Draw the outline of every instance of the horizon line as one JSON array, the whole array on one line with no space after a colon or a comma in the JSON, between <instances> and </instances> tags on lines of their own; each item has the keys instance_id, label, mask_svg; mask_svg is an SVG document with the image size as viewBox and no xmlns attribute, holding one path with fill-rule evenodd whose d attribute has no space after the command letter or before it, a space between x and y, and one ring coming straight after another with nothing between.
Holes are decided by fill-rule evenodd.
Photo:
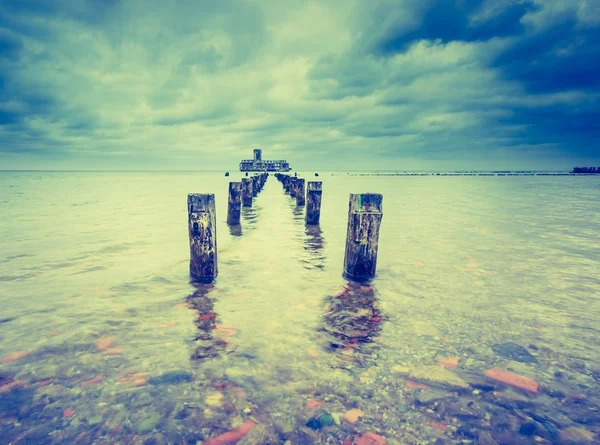
<instances>
[{"instance_id":1,"label":"horizon line","mask_svg":"<svg viewBox=\"0 0 600 445\"><path fill-rule=\"evenodd\" d=\"M472 169L458 170L452 169L448 170L440 169L409 169L405 170L395 169L348 169L320 170L297 169L289 172L304 172L308 171L323 172L394 172L398 173L415 172L509 172L570 172L573 170L557 169ZM214 172L247 173L235 170L235 171L223 169L212 169L208 170L204 169L182 170L158 170L146 169L142 170L122 169L98 169L94 170L90 169L0 169L0 172L94 172L142 172L146 173L159 172ZM263 173L261 172L247 172L250 173ZM279 173L277 172L266 172L269 173Z\"/></svg>"}]
</instances>

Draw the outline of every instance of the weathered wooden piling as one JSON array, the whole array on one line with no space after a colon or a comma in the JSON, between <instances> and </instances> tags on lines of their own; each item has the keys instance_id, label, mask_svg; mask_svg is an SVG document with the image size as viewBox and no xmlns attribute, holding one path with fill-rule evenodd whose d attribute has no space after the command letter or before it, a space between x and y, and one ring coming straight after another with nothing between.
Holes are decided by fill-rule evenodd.
<instances>
[{"instance_id":1,"label":"weathered wooden piling","mask_svg":"<svg viewBox=\"0 0 600 445\"><path fill-rule=\"evenodd\" d=\"M215 198L214 194L188 194L188 220L190 247L190 274L192 281L203 282L210 282L218 275L217 254L216 217L215 202Z\"/></svg>"},{"instance_id":2,"label":"weathered wooden piling","mask_svg":"<svg viewBox=\"0 0 600 445\"><path fill-rule=\"evenodd\" d=\"M253 176L251 177L252 181L252 194L255 198L258 194L259 190L258 176Z\"/></svg>"},{"instance_id":3,"label":"weathered wooden piling","mask_svg":"<svg viewBox=\"0 0 600 445\"><path fill-rule=\"evenodd\" d=\"M320 212L322 196L322 181L309 181L307 185L307 197L306 214L305 218L306 224L310 225L314 225L319 224L320 216Z\"/></svg>"},{"instance_id":4,"label":"weathered wooden piling","mask_svg":"<svg viewBox=\"0 0 600 445\"><path fill-rule=\"evenodd\" d=\"M290 189L291 181L289 176L287 175L282 175L282 181L284 188L285 193L288 194L290 193Z\"/></svg>"},{"instance_id":5,"label":"weathered wooden piling","mask_svg":"<svg viewBox=\"0 0 600 445\"><path fill-rule=\"evenodd\" d=\"M289 192L290 196L293 198L297 197L296 196L296 184L297 178L295 177L290 177Z\"/></svg>"},{"instance_id":6,"label":"weathered wooden piling","mask_svg":"<svg viewBox=\"0 0 600 445\"><path fill-rule=\"evenodd\" d=\"M230 182L229 185L228 206L227 223L230 225L235 225L240 224L241 206L242 182Z\"/></svg>"},{"instance_id":7,"label":"weathered wooden piling","mask_svg":"<svg viewBox=\"0 0 600 445\"><path fill-rule=\"evenodd\" d=\"M347 235L344 263L344 274L349 277L361 279L375 277L378 247L379 230L383 215L382 210L382 194L350 194Z\"/></svg>"},{"instance_id":8,"label":"weathered wooden piling","mask_svg":"<svg viewBox=\"0 0 600 445\"><path fill-rule=\"evenodd\" d=\"M253 184L252 178L242 178L242 205L245 207L252 207L253 192L252 188Z\"/></svg>"},{"instance_id":9,"label":"weathered wooden piling","mask_svg":"<svg viewBox=\"0 0 600 445\"><path fill-rule=\"evenodd\" d=\"M296 202L297 206L301 206L305 205L305 179L303 178L297 178L296 183Z\"/></svg>"},{"instance_id":10,"label":"weathered wooden piling","mask_svg":"<svg viewBox=\"0 0 600 445\"><path fill-rule=\"evenodd\" d=\"M288 175L283 174L279 173L275 173L275 178L281 182L283 187L285 194L290 193L291 196L292 183L292 179L293 178ZM266 175L268 176L268 172Z\"/></svg>"}]
</instances>

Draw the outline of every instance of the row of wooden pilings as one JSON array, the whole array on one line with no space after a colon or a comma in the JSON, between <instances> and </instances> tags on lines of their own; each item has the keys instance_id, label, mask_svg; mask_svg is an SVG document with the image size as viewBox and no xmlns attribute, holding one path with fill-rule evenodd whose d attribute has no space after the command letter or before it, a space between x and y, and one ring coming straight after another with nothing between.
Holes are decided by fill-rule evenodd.
<instances>
[{"instance_id":1,"label":"row of wooden pilings","mask_svg":"<svg viewBox=\"0 0 600 445\"><path fill-rule=\"evenodd\" d=\"M314 225L319 224L320 218L322 191L322 181L308 181L305 191L305 179L300 177L281 174L279 173L274 175L283 185L285 193L296 199L296 206L302 206L306 205L305 220L307 225Z\"/></svg>"},{"instance_id":2,"label":"row of wooden pilings","mask_svg":"<svg viewBox=\"0 0 600 445\"><path fill-rule=\"evenodd\" d=\"M350 194L346 243L344 262L344 275L355 280L365 280L375 276L378 250L379 231L383 215L382 208L382 194L364 193L362 194ZM192 281L203 282L212 282L218 273L215 199L214 194L188 194L188 220L190 247L190 273ZM296 206L306 206L305 221L307 225L319 224L323 189L321 181L310 181L306 184L305 178L277 173L276 178L281 182L286 193L296 200ZM229 182L229 189L227 223L231 225L240 225L241 207L251 207L253 199L263 189L269 174L263 173L250 177L243 178L241 182Z\"/></svg>"},{"instance_id":3,"label":"row of wooden pilings","mask_svg":"<svg viewBox=\"0 0 600 445\"><path fill-rule=\"evenodd\" d=\"M203 282L212 282L218 274L216 219L215 194L188 194L188 224L190 247L190 274L192 281ZM243 178L241 182L229 182L229 188L227 221L228 225L235 226L240 224L241 216L241 207L251 207L254 199L263 188L268 176L267 172L258 175Z\"/></svg>"}]
</instances>

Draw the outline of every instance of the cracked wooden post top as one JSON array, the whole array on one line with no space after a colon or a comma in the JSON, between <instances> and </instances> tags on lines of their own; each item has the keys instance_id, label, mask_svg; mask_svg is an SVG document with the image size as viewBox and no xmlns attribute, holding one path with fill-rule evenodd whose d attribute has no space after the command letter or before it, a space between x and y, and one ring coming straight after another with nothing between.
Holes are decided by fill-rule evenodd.
<instances>
[{"instance_id":1,"label":"cracked wooden post top","mask_svg":"<svg viewBox=\"0 0 600 445\"><path fill-rule=\"evenodd\" d=\"M346 247L344 263L344 275L351 278L358 279L371 278L375 276L377 259L379 230L383 215L382 208L383 195L379 194L367 193L365 194L350 194Z\"/></svg>"},{"instance_id":2,"label":"cracked wooden post top","mask_svg":"<svg viewBox=\"0 0 600 445\"><path fill-rule=\"evenodd\" d=\"M188 194L188 222L190 246L190 274L192 281L203 282L210 282L218 275L217 254L216 217L215 202L215 198L214 194Z\"/></svg>"}]
</instances>

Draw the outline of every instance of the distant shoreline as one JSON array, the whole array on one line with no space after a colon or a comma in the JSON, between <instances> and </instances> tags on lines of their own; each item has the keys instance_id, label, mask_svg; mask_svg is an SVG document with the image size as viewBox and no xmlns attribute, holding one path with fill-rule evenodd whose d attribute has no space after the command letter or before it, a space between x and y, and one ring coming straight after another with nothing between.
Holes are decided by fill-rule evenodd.
<instances>
[{"instance_id":1,"label":"distant shoreline","mask_svg":"<svg viewBox=\"0 0 600 445\"><path fill-rule=\"evenodd\" d=\"M476 172L472 173L464 172L430 172L422 173L424 172L388 173L357 173L346 173L351 176L598 176L598 174L561 172L534 172L530 173L510 172L503 173L495 172Z\"/></svg>"}]
</instances>

